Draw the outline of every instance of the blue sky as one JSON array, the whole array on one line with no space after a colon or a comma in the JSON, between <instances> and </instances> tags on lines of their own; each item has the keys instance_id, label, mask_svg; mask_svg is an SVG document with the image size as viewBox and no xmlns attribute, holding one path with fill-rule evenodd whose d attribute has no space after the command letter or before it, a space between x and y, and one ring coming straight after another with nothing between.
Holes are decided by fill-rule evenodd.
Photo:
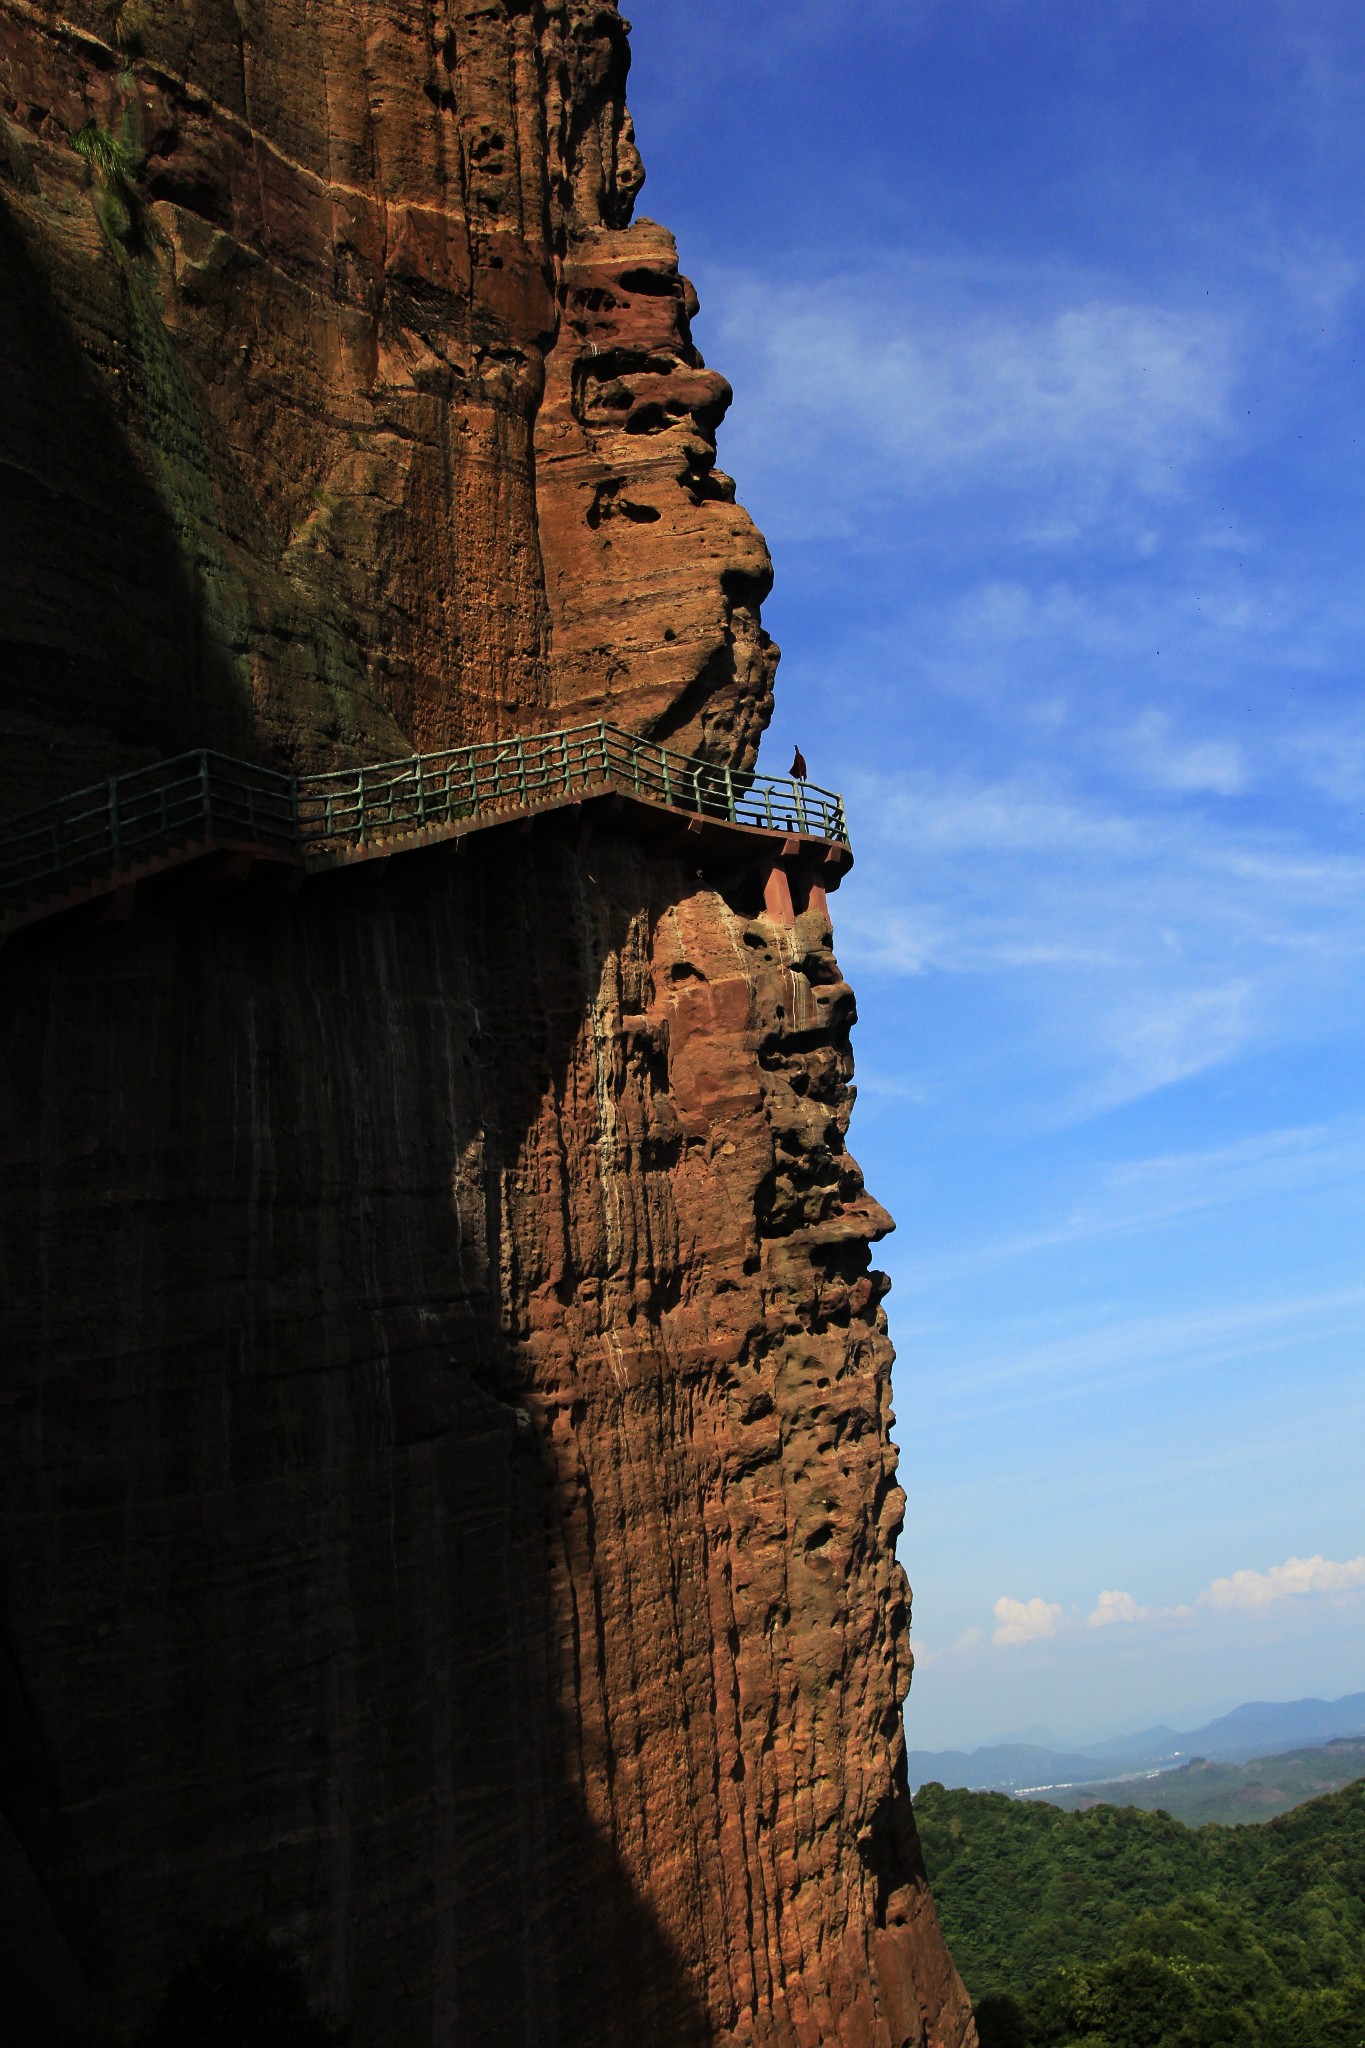
<instances>
[{"instance_id":1,"label":"blue sky","mask_svg":"<svg viewBox=\"0 0 1365 2048\"><path fill-rule=\"evenodd\" d=\"M919 1667L907 1719L914 1744L941 1747L1042 1725L1074 1739L1167 1720L1186 1727L1239 1701L1365 1689L1365 1052L1361 1024L1365 918L1365 13L1335 0L858 0L634 0L633 112L649 178L640 209L670 225L703 299L697 341L737 389L720 455L773 547L778 584L764 616L784 649L768 768L800 741L816 777L848 792L859 865L835 902L838 952L861 997L854 1151L899 1225L887 1262Z\"/></svg>"}]
</instances>

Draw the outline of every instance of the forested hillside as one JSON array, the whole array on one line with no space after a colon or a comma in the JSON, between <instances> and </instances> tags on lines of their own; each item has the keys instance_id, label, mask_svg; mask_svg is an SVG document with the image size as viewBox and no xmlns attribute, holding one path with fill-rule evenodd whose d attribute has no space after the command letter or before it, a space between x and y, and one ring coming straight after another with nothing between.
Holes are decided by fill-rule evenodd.
<instances>
[{"instance_id":1,"label":"forested hillside","mask_svg":"<svg viewBox=\"0 0 1365 2048\"><path fill-rule=\"evenodd\" d=\"M1259 1826L1188 1828L1165 1814L1102 1806L1077 1814L996 1794L922 1788L915 1803L930 1876L955 1960L976 2003L983 2048L1365 2048L1365 1781Z\"/></svg>"},{"instance_id":2,"label":"forested hillside","mask_svg":"<svg viewBox=\"0 0 1365 2048\"><path fill-rule=\"evenodd\" d=\"M1264 1821L1322 1795L1340 1790L1365 1776L1365 1739L1350 1739L1237 1764L1199 1758L1182 1767L1143 1778L1052 1788L1037 1797L1070 1812L1099 1803L1136 1807L1148 1812L1163 1811L1193 1827L1212 1822L1242 1824Z\"/></svg>"}]
</instances>

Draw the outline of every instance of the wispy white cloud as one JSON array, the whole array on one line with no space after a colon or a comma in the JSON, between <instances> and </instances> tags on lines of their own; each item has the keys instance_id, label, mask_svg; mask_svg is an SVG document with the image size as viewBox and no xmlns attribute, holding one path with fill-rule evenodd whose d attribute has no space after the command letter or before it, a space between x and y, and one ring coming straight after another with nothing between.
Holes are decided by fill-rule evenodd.
<instances>
[{"instance_id":1,"label":"wispy white cloud","mask_svg":"<svg viewBox=\"0 0 1365 2048\"><path fill-rule=\"evenodd\" d=\"M1134 988L1131 997L1113 1002L1106 1012L1107 1038L1117 1069L1091 1100L1098 1109L1167 1087L1223 1063L1255 1042L1262 1021L1257 1014L1260 989L1251 977L1239 977L1194 987Z\"/></svg>"},{"instance_id":2,"label":"wispy white cloud","mask_svg":"<svg viewBox=\"0 0 1365 2048\"><path fill-rule=\"evenodd\" d=\"M1263 1531L1288 1529L1273 1555L1295 1548L1298 1506L1322 1503L1321 1544L1340 1524L1362 1422L1347 1380L1365 1325L1349 1240L1365 1181L1365 1137L1339 1110L1357 1107L1365 884L1358 826L1365 790L1358 460L1365 433L1357 385L1359 77L1337 82L1334 149L1281 49L1284 9L1251 41L1257 85L1274 75L1283 161L1250 182L1218 137L1245 132L1246 79L1194 141L1211 176L1176 176L1163 112L1138 167L1096 105L1104 148L1058 204L1050 137L1027 206L999 211L1000 163L971 143L945 206L941 139L888 156L860 138L844 171L859 204L831 209L823 186L778 219L756 276L752 233L722 271L701 265L699 343L737 389L720 456L774 545L778 581L768 619L786 647L771 768L793 736L849 796L858 864L835 903L839 950L860 994L859 1060L869 1172L906 1227L891 1249L907 1443L934 1500L920 1515L918 1572L924 1616L943 1613L944 1698L1001 1700L1001 1667L1048 1717L1047 1673L1148 1668L1166 1660L1116 1654L1145 1629L1183 1630L1181 1654L1232 1687L1220 1645L1263 1640L1254 1611L1203 1606L1177 1625L1150 1618L1241 1558L1257 1563ZM1006 1587L1066 1607L1051 1636L993 1646L993 1598ZM1342 1595L1269 1606L1277 1627L1351 1631ZM1115 1611L1095 1628L1066 1560L1094 1547ZM961 37L961 10L941 10L951 49L998 84L1001 38ZM686 12L686 63L711 23L704 70L733 24L714 4ZM1159 1492L1162 1558L1198 1556L1158 1586L1146 1533ZM1320 34L1328 55L1359 42L1339 6ZM765 145L758 208L790 169ZM788 15L754 60L791 47ZM795 33L820 20L823 0L802 0ZM1036 10L997 11L1036 39ZM888 770L859 788L853 767Z\"/></svg>"},{"instance_id":3,"label":"wispy white cloud","mask_svg":"<svg viewBox=\"0 0 1365 2048\"><path fill-rule=\"evenodd\" d=\"M1251 1134L1230 1144L1109 1163L1101 1171L1105 1215L1075 1220L1078 1230L1130 1230L1158 1226L1208 1208L1278 1196L1365 1175L1365 1117L1349 1113L1323 1123L1285 1127Z\"/></svg>"},{"instance_id":4,"label":"wispy white cloud","mask_svg":"<svg viewBox=\"0 0 1365 2048\"><path fill-rule=\"evenodd\" d=\"M849 656L862 673L839 678L840 689L858 688L886 669L908 668L931 705L986 714L996 730L983 738L1063 759L1072 778L1089 774L1171 794L1202 794L1213 767L1220 795L1229 793L1227 767L1241 768L1248 786L1301 784L1319 794L1333 788L1343 753L1358 761L1365 721L1353 695L1318 691L1349 663L1354 670L1365 624L1365 605L1355 587L1293 560L1284 548L1219 527L1203 510L1217 478L1192 477L1189 513L1159 559L1121 568L1116 560L1028 562L994 544L991 507L941 505L933 532L953 539L955 559L941 586L914 591L913 603ZM1212 746L1225 753L1190 762L1183 757ZM925 545L919 531L907 545Z\"/></svg>"},{"instance_id":5,"label":"wispy white cloud","mask_svg":"<svg viewBox=\"0 0 1365 2048\"><path fill-rule=\"evenodd\" d=\"M1238 1205L1280 1201L1351 1182L1365 1184L1365 1117L1350 1113L1323 1124L1264 1131L1222 1146L1096 1164L1087 1170L1071 1202L1050 1223L937 1253L930 1264L910 1258L899 1265L903 1282L914 1287L931 1280L936 1286L1009 1260L1033 1261L1042 1253L1071 1250L1108 1239L1159 1233L1206 1213ZM859 1077L860 1095L925 1102L927 1091L876 1075ZM1309 1313L1315 1313L1322 1298L1310 1297Z\"/></svg>"},{"instance_id":6,"label":"wispy white cloud","mask_svg":"<svg viewBox=\"0 0 1365 2048\"><path fill-rule=\"evenodd\" d=\"M1320 335L1349 315L1351 302L1358 290L1362 273L1359 258L1335 240L1308 233L1297 223L1286 232L1267 239L1247 253L1260 274L1278 288L1275 295L1287 310L1297 310L1301 325Z\"/></svg>"},{"instance_id":7,"label":"wispy white cloud","mask_svg":"<svg viewBox=\"0 0 1365 2048\"><path fill-rule=\"evenodd\" d=\"M914 1647L914 1657L917 1670L924 1670L937 1663L960 1656L978 1647L983 1642L984 1632L980 1627L972 1626L965 1630L952 1642L942 1649L936 1649L929 1645L922 1645L916 1636Z\"/></svg>"},{"instance_id":8,"label":"wispy white cloud","mask_svg":"<svg viewBox=\"0 0 1365 2048\"><path fill-rule=\"evenodd\" d=\"M1141 300L1062 271L1037 277L947 257L818 278L798 293L733 272L709 281L719 354L742 386L733 458L780 543L785 530L888 542L898 562L864 646L827 686L840 701L883 704L887 760L901 748L912 767L871 777L843 768L862 858L840 908L840 946L854 972L978 977L1010 1022L990 1040L963 1033L939 1089L1002 1087L1016 1126L1056 1125L1103 1113L1276 1044L1338 1028L1365 950L1365 861L1320 829L1319 800L1358 807L1365 790L1365 720L1317 688L1365 633L1365 605L1341 577L1330 587L1249 519L1246 495L1220 483L1222 457L1252 431L1239 388L1275 347L1254 310L1274 271L1276 334L1294 332L1352 290L1358 268L1327 247L1289 247L1271 237L1252 265L1260 283L1217 303ZM915 562L942 541L952 572L916 582ZM1097 537L1123 528L1119 552L1096 556ZM923 751L901 721L923 706Z\"/></svg>"},{"instance_id":9,"label":"wispy white cloud","mask_svg":"<svg viewBox=\"0 0 1365 2048\"><path fill-rule=\"evenodd\" d=\"M1287 742L1289 760L1313 791L1339 804L1357 808L1365 796L1365 711L1349 703L1330 720L1318 714L1309 725L1299 724Z\"/></svg>"},{"instance_id":10,"label":"wispy white cloud","mask_svg":"<svg viewBox=\"0 0 1365 2048\"><path fill-rule=\"evenodd\" d=\"M1365 1324L1365 1286L1350 1286L1313 1294L1237 1303L1214 1303L1198 1308L1098 1322L1032 1343L1016 1330L1005 1347L981 1351L961 1344L953 1353L951 1374L934 1375L934 1392L921 1391L921 1417L931 1397L936 1426L956 1412L978 1413L987 1398L997 1419L1019 1406L1036 1419L1051 1402L1071 1399L1080 1386L1092 1400L1165 1378L1188 1378L1234 1361L1244 1366L1256 1357L1360 1331ZM927 1380L933 1365L921 1340L921 1365Z\"/></svg>"},{"instance_id":11,"label":"wispy white cloud","mask_svg":"<svg viewBox=\"0 0 1365 2048\"><path fill-rule=\"evenodd\" d=\"M1250 777L1243 745L1229 740L1181 741L1174 733L1170 715L1149 707L1119 739L1127 765L1140 767L1157 787L1171 791L1196 794L1206 792L1226 796L1240 795L1249 785Z\"/></svg>"},{"instance_id":12,"label":"wispy white cloud","mask_svg":"<svg viewBox=\"0 0 1365 2048\"><path fill-rule=\"evenodd\" d=\"M1365 955L1365 861L1242 817L1117 799L1100 791L1074 792L1041 772L1004 779L910 772L853 777L850 796L871 878L857 879L840 911L840 949L857 973L970 976L993 980L1026 1021L1027 1030L990 1049L994 1061L1025 1050L1035 1073L1051 1059L1071 1080L1052 1112L1065 1119L1135 1099L1295 1032L1341 1005ZM1146 727L1152 778L1231 795L1250 774L1237 748L1215 742L1176 745L1163 727Z\"/></svg>"},{"instance_id":13,"label":"wispy white cloud","mask_svg":"<svg viewBox=\"0 0 1365 2048\"><path fill-rule=\"evenodd\" d=\"M725 456L778 510L778 530L849 532L864 517L869 493L886 502L969 492L987 481L996 489L1028 493L1015 518L1022 534L1063 545L1103 508L1131 520L1134 499L1161 501L1177 495L1205 443L1228 432L1239 351L1233 321L1208 310L1115 298L1081 278L1047 280L1051 303L1025 303L1018 274L909 260L891 270L825 274L798 290L758 274L712 273L707 282L707 336L743 395L726 438Z\"/></svg>"}]
</instances>

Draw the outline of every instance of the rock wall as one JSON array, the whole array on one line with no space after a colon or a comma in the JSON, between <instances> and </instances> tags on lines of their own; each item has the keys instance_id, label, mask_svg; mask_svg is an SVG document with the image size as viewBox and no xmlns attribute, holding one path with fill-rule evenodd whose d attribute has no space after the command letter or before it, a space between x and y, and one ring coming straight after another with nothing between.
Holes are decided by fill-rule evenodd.
<instances>
[{"instance_id":1,"label":"rock wall","mask_svg":"<svg viewBox=\"0 0 1365 2048\"><path fill-rule=\"evenodd\" d=\"M642 175L624 103L625 29L613 6L486 0L436 10L316 4L85 0L69 11L8 0L0 7L0 379L0 712L7 736L0 802L14 808L119 768L205 742L286 765L330 765L607 716L722 758L751 759L769 710L773 654L757 618L771 575L765 548L712 464L729 387L703 367L687 330L692 298L666 231L628 218Z\"/></svg>"},{"instance_id":2,"label":"rock wall","mask_svg":"<svg viewBox=\"0 0 1365 2048\"><path fill-rule=\"evenodd\" d=\"M817 897L791 929L762 915L761 875L649 858L619 827L548 822L309 882L297 895L160 906L76 942L54 928L0 951L0 1890L9 2014L25 2042L63 2044L144 2014L199 1928L246 1920L287 1936L364 2048L438 2044L970 2044L971 2018L927 1898L906 1789L899 1707L910 1675L884 1321L868 1246L887 1226L845 1149L853 1008ZM180 746L208 744L306 766L605 716L731 762L751 762L771 701L767 552L713 461L727 391L690 344L691 296L664 230L629 218L641 177L624 103L625 28L610 5L492 0L439 11L141 0L71 11L0 3L0 800L15 806Z\"/></svg>"}]
</instances>

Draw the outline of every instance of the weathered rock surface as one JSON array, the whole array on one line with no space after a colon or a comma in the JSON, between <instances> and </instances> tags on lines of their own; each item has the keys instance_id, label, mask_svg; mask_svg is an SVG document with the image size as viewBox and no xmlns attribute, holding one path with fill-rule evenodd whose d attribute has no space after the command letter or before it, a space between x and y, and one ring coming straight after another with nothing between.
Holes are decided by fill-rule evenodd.
<instances>
[{"instance_id":1,"label":"weathered rock surface","mask_svg":"<svg viewBox=\"0 0 1365 2048\"><path fill-rule=\"evenodd\" d=\"M756 617L770 574L764 544L711 464L728 387L702 367L687 332L690 298L665 231L627 218L642 177L624 106L625 29L612 6L483 4L365 13L331 0L302 17L270 0L246 10L90 0L67 13L10 0L0 9L0 372L7 395L0 435L0 697L9 741L0 800L16 805L98 774L204 741L306 767L608 716L727 757L752 754L769 708L773 656ZM109 176L71 144L90 124L141 171Z\"/></svg>"},{"instance_id":2,"label":"weathered rock surface","mask_svg":"<svg viewBox=\"0 0 1365 2048\"><path fill-rule=\"evenodd\" d=\"M144 2013L197 1927L246 1919L288 1935L362 2044L968 2044L972 2022L926 1894L906 1791L899 1707L910 1675L885 1326L867 1247L887 1226L846 1152L852 1007L818 906L788 929L764 916L754 872L702 878L626 838L545 824L310 883L297 895L143 913L78 944L50 934L0 952L0 1328L0 1918L10 2022L37 2045ZM630 212L641 178L624 104L625 28L611 5L493 0L430 11L135 1L72 10L0 3L0 799L13 807L180 746L209 744L307 766L606 716L730 762L751 761L771 700L767 552L713 461L726 388L696 357L671 240ZM90 121L129 150L94 169L68 138Z\"/></svg>"}]
</instances>

